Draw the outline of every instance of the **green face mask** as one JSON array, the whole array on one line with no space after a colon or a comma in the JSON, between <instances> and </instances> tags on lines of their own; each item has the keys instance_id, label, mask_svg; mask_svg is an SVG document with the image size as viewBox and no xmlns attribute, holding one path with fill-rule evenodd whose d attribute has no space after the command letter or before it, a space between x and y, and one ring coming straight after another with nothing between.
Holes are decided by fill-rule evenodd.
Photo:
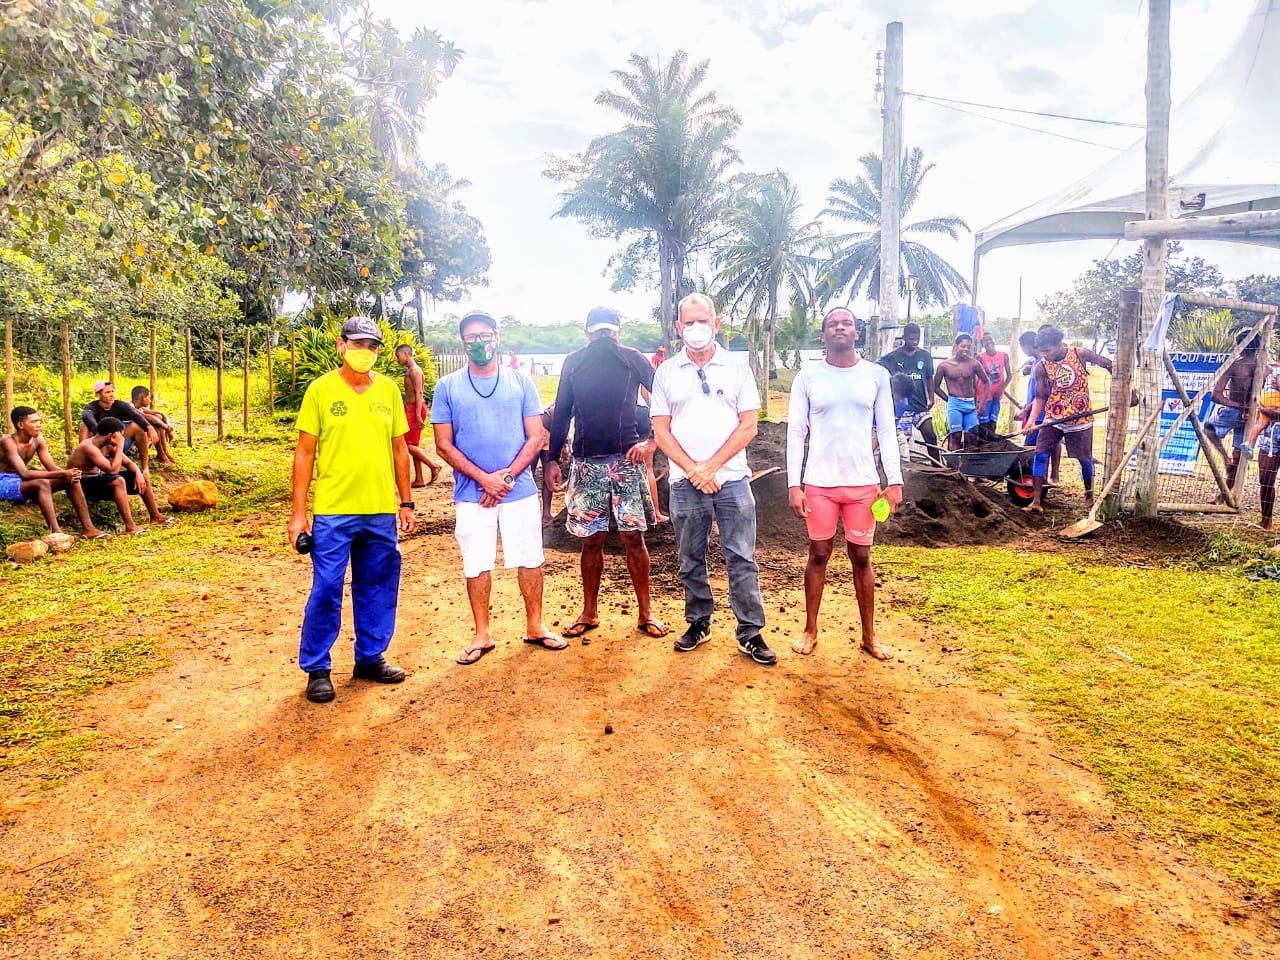
<instances>
[{"instance_id":1,"label":"green face mask","mask_svg":"<svg viewBox=\"0 0 1280 960\"><path fill-rule=\"evenodd\" d=\"M343 359L346 365L359 374L369 373L376 361L377 355L374 350L349 348L345 351Z\"/></svg>"},{"instance_id":2,"label":"green face mask","mask_svg":"<svg viewBox=\"0 0 1280 960\"><path fill-rule=\"evenodd\" d=\"M497 344L493 341L479 341L465 345L468 356L477 366L484 366L490 363L496 354Z\"/></svg>"}]
</instances>

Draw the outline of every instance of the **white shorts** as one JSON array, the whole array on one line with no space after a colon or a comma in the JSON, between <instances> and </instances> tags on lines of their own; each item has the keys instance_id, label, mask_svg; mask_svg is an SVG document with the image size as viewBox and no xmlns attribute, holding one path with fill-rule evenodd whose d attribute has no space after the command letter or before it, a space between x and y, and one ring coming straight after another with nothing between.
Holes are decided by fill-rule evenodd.
<instances>
[{"instance_id":1,"label":"white shorts","mask_svg":"<svg viewBox=\"0 0 1280 960\"><path fill-rule=\"evenodd\" d=\"M534 495L510 502L502 502L496 507L483 507L477 503L461 502L455 504L456 515L455 536L460 546L465 578L472 579L495 568L497 539L501 536L505 566L509 569L513 567L537 568L544 564L540 497Z\"/></svg>"}]
</instances>

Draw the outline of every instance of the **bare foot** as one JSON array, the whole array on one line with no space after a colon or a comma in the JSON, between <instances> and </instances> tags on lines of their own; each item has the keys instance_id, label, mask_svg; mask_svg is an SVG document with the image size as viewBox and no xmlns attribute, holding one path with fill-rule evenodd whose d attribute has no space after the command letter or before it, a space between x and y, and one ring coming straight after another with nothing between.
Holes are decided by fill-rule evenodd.
<instances>
[{"instance_id":1,"label":"bare foot","mask_svg":"<svg viewBox=\"0 0 1280 960\"><path fill-rule=\"evenodd\" d=\"M669 522L670 516L658 515L655 518L655 523L658 524Z\"/></svg>"},{"instance_id":2,"label":"bare foot","mask_svg":"<svg viewBox=\"0 0 1280 960\"><path fill-rule=\"evenodd\" d=\"M863 641L862 650L876 659L883 661L887 661L893 659L896 654L892 648L882 645L877 640L873 639Z\"/></svg>"},{"instance_id":3,"label":"bare foot","mask_svg":"<svg viewBox=\"0 0 1280 960\"><path fill-rule=\"evenodd\" d=\"M802 635L802 637L793 643L791 648L795 653L803 655L811 655L816 647L817 639L817 634L806 631Z\"/></svg>"},{"instance_id":4,"label":"bare foot","mask_svg":"<svg viewBox=\"0 0 1280 960\"><path fill-rule=\"evenodd\" d=\"M1034 502L1023 508L1025 512L1036 514L1043 514L1044 512L1042 505Z\"/></svg>"},{"instance_id":5,"label":"bare foot","mask_svg":"<svg viewBox=\"0 0 1280 960\"><path fill-rule=\"evenodd\" d=\"M415 482L411 483L411 488L423 488L427 486L427 482L423 481L421 482Z\"/></svg>"},{"instance_id":6,"label":"bare foot","mask_svg":"<svg viewBox=\"0 0 1280 960\"><path fill-rule=\"evenodd\" d=\"M1274 523L1271 519L1266 519L1261 521L1259 525L1262 530L1267 531L1272 531L1274 528Z\"/></svg>"},{"instance_id":7,"label":"bare foot","mask_svg":"<svg viewBox=\"0 0 1280 960\"><path fill-rule=\"evenodd\" d=\"M428 468L431 474L430 478L427 482L428 485L435 482L442 470L443 469L441 465L433 463L429 463Z\"/></svg>"}]
</instances>

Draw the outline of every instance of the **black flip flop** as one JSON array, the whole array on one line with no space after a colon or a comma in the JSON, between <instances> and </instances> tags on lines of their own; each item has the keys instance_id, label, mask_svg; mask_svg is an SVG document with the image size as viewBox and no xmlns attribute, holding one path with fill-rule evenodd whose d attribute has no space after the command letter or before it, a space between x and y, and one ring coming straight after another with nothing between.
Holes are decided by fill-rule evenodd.
<instances>
[{"instance_id":1,"label":"black flip flop","mask_svg":"<svg viewBox=\"0 0 1280 960\"><path fill-rule=\"evenodd\" d=\"M471 665L477 662L487 654L496 648L496 644L485 647L478 647L471 646L465 649L455 662L461 665ZM478 650L480 652L472 659L462 659L468 654Z\"/></svg>"},{"instance_id":2,"label":"black flip flop","mask_svg":"<svg viewBox=\"0 0 1280 960\"><path fill-rule=\"evenodd\" d=\"M599 627L599 623L588 623L584 621L577 621L564 631L563 638L569 639L581 637ZM582 643L587 644L589 640L584 639Z\"/></svg>"},{"instance_id":3,"label":"black flip flop","mask_svg":"<svg viewBox=\"0 0 1280 960\"><path fill-rule=\"evenodd\" d=\"M558 651L567 648L568 644L560 637L552 633L551 635L539 637L526 637L522 639L524 643L540 647L549 650ZM549 644L547 641L559 641L561 645Z\"/></svg>"}]
</instances>

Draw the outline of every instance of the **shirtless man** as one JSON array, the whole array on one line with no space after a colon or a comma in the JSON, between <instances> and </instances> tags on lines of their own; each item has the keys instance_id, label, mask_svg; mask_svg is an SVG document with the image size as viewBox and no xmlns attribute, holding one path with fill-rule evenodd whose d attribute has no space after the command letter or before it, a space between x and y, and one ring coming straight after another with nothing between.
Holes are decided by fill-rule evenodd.
<instances>
[{"instance_id":1,"label":"shirtless man","mask_svg":"<svg viewBox=\"0 0 1280 960\"><path fill-rule=\"evenodd\" d=\"M135 409L143 415L156 431L157 438L155 444L158 462L163 465L172 465L174 461L170 451L170 445L176 432L173 423L167 415L154 409L152 405L152 396L150 390L142 385L136 385L131 392L131 401Z\"/></svg>"},{"instance_id":2,"label":"shirtless man","mask_svg":"<svg viewBox=\"0 0 1280 960\"><path fill-rule=\"evenodd\" d=\"M53 506L52 492L65 490L76 511L86 538L95 539L107 535L95 527L90 516L85 496L79 484L80 473L78 469L60 470L49 453L46 441L41 434L41 417L32 407L18 406L9 414L15 431L0 438L0 500L15 502L28 502L36 500L53 534L62 532ZM33 470L28 466L33 458L37 458L43 469Z\"/></svg>"},{"instance_id":3,"label":"shirtless man","mask_svg":"<svg viewBox=\"0 0 1280 960\"><path fill-rule=\"evenodd\" d=\"M150 481L132 460L124 455L124 423L113 417L104 417L98 421L96 434L80 443L71 454L68 467L80 471L80 484L86 499L91 502L113 499L119 510L128 534L135 534L140 531L133 518L128 498L131 494L141 496L146 507L152 524L166 524L173 520L159 512Z\"/></svg>"},{"instance_id":4,"label":"shirtless man","mask_svg":"<svg viewBox=\"0 0 1280 960\"><path fill-rule=\"evenodd\" d=\"M989 380L981 363L972 356L973 339L969 334L961 333L955 337L952 357L938 365L932 384L933 392L945 402L948 428L948 448L954 451L977 442L976 432L978 424L977 403L978 383L988 386ZM940 389L944 380L946 384L946 394Z\"/></svg>"},{"instance_id":5,"label":"shirtless man","mask_svg":"<svg viewBox=\"0 0 1280 960\"><path fill-rule=\"evenodd\" d=\"M1240 451L1243 441L1248 406L1252 396L1257 360L1257 352L1261 346L1261 338L1255 337L1244 349L1243 353L1216 382L1212 391L1212 398L1217 407L1213 415L1206 424L1208 438L1227 465L1226 478L1228 486L1233 485L1240 459ZM1221 439L1231 433L1233 444L1232 454L1228 454ZM1249 337L1249 330L1238 332L1235 343L1239 344Z\"/></svg>"},{"instance_id":6,"label":"shirtless man","mask_svg":"<svg viewBox=\"0 0 1280 960\"><path fill-rule=\"evenodd\" d=\"M442 467L421 450L421 431L427 420L428 409L424 397L424 378L422 369L416 362L413 347L409 344L400 344L395 351L395 361L405 368L405 411L409 426L405 439L414 469L414 476L411 486L417 488L424 487L437 479ZM423 481L423 464L430 470L430 480Z\"/></svg>"}]
</instances>

